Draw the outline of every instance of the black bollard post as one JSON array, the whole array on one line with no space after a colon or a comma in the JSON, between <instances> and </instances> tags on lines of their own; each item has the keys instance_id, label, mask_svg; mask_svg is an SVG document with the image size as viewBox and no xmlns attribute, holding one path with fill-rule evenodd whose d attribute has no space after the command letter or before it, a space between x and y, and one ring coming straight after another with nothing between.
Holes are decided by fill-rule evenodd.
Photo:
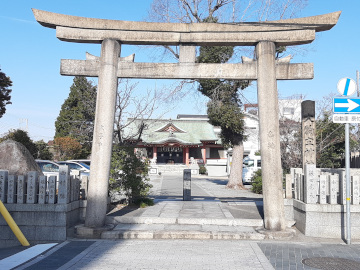
<instances>
[{"instance_id":1,"label":"black bollard post","mask_svg":"<svg viewBox=\"0 0 360 270\"><path fill-rule=\"evenodd\" d=\"M183 201L191 201L191 169L184 169L183 174Z\"/></svg>"}]
</instances>

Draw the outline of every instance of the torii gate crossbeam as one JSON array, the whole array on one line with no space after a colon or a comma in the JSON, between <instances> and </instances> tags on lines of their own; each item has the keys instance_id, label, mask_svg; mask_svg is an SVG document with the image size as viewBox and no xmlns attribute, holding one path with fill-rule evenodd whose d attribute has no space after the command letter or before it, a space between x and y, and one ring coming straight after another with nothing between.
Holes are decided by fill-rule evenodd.
<instances>
[{"instance_id":1,"label":"torii gate crossbeam","mask_svg":"<svg viewBox=\"0 0 360 270\"><path fill-rule=\"evenodd\" d=\"M61 60L61 74L99 77L95 122L91 162L91 176L89 187L85 226L91 228L103 226L105 222L114 119L117 84L117 77L132 78L200 79L240 79L257 80L260 127L260 139L263 164L262 169L264 204L264 223L265 229L281 231L286 228L284 212L278 114L277 80L313 79L313 64L290 64L289 61L275 60L275 46L302 45L314 41L316 32L330 30L337 22L341 12L303 18L264 22L223 24L207 23L196 24L136 22L85 18L59 14L33 9L36 20L43 26L56 29L56 36L61 40L71 42L101 44L101 57L87 55L87 60ZM256 46L256 60L243 59L243 63L233 64L203 64L195 63L195 46L225 46ZM120 58L121 44L162 45L180 45L179 63L134 63L132 58Z\"/></svg>"}]
</instances>

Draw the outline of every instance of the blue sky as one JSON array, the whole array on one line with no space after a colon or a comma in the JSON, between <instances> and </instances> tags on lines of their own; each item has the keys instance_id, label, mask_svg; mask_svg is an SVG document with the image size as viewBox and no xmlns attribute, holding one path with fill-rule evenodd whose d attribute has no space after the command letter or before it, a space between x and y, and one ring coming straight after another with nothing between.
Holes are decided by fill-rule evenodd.
<instances>
[{"instance_id":1,"label":"blue sky","mask_svg":"<svg viewBox=\"0 0 360 270\"><path fill-rule=\"evenodd\" d=\"M26 119L29 134L33 140L43 139L47 141L54 137L54 123L59 113L61 106L68 95L73 78L59 75L60 59L85 59L85 51L96 55L100 55L100 45L69 43L60 41L56 38L54 29L45 28L36 22L32 13L31 8L78 16L111 19L140 21L146 18L152 0L120 1L67 0L57 1L4 1L1 6L0 13L0 68L13 80L12 105L7 106L7 112L0 120L0 136L12 128L25 128ZM284 98L299 93L312 100L320 100L331 93L336 93L336 87L338 80L344 77L350 77L355 79L356 71L360 69L360 40L359 33L360 28L359 19L360 1L345 0L341 1L335 0L322 1L318 0L309 0L309 5L297 16L302 17L323 14L341 10L342 14L337 25L329 31L317 34L317 38L311 45L301 46L292 62L303 63L314 63L315 79L307 81L290 81L278 83L279 95ZM206 113L200 96L196 94L186 98L176 106L172 105L171 112L165 115L174 119L178 113ZM132 46L123 46L122 51L122 57L136 52L135 62L150 61L151 51ZM140 91L145 91L165 83L158 80L146 80L139 83ZM256 103L256 86L245 89L245 95L251 103Z\"/></svg>"}]
</instances>

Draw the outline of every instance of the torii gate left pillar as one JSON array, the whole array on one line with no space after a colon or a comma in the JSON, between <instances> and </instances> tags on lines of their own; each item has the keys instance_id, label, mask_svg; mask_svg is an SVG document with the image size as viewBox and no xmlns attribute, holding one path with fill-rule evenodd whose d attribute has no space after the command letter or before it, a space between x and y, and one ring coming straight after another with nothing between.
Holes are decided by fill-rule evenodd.
<instances>
[{"instance_id":1,"label":"torii gate left pillar","mask_svg":"<svg viewBox=\"0 0 360 270\"><path fill-rule=\"evenodd\" d=\"M101 47L100 66L98 84L98 89L96 105L96 112L102 112L95 114L95 120L93 138L91 162L91 177L98 180L91 183L88 188L88 195L85 225L87 227L100 227L104 225L107 211L108 186L113 140L113 136L115 109L117 88L117 82L118 60L120 56L120 45L118 41L113 39L106 39L102 41Z\"/></svg>"},{"instance_id":2,"label":"torii gate left pillar","mask_svg":"<svg viewBox=\"0 0 360 270\"><path fill-rule=\"evenodd\" d=\"M274 42L264 41L266 42L259 42L256 46L256 52L258 76L257 82L258 104L259 118L261 130L260 135L260 140L262 160L267 160L267 162L262 162L262 179L271 179L271 181L263 181L262 186L263 192L264 214L264 224L265 228L271 228L278 231L284 230L286 226L284 212L282 175L280 147L280 141L279 122L278 93L277 89L275 56L276 50Z\"/></svg>"}]
</instances>

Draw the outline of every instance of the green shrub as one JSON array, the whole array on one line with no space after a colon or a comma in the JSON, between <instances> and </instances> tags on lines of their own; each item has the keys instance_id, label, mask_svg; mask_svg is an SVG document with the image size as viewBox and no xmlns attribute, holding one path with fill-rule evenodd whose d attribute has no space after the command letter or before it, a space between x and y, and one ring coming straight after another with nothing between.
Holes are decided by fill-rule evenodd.
<instances>
[{"instance_id":1,"label":"green shrub","mask_svg":"<svg viewBox=\"0 0 360 270\"><path fill-rule=\"evenodd\" d=\"M154 201L152 199L148 198L143 198L139 200L134 203L140 207L140 208L144 208L149 206L153 206L154 205Z\"/></svg>"},{"instance_id":2,"label":"green shrub","mask_svg":"<svg viewBox=\"0 0 360 270\"><path fill-rule=\"evenodd\" d=\"M257 171L256 171L251 179L252 183L252 190L253 192L258 194L262 194L262 182L261 169Z\"/></svg>"},{"instance_id":3,"label":"green shrub","mask_svg":"<svg viewBox=\"0 0 360 270\"><path fill-rule=\"evenodd\" d=\"M119 192L124 193L126 197L129 204L135 203L139 205L143 202L147 203L147 197L152 186L149 182L148 173L148 162L143 161L136 156L132 147L122 147L115 145L113 148L110 176L109 188L112 193Z\"/></svg>"},{"instance_id":4,"label":"green shrub","mask_svg":"<svg viewBox=\"0 0 360 270\"><path fill-rule=\"evenodd\" d=\"M199 174L203 174L202 175L206 174L207 170L206 170L205 166L199 166Z\"/></svg>"}]
</instances>

